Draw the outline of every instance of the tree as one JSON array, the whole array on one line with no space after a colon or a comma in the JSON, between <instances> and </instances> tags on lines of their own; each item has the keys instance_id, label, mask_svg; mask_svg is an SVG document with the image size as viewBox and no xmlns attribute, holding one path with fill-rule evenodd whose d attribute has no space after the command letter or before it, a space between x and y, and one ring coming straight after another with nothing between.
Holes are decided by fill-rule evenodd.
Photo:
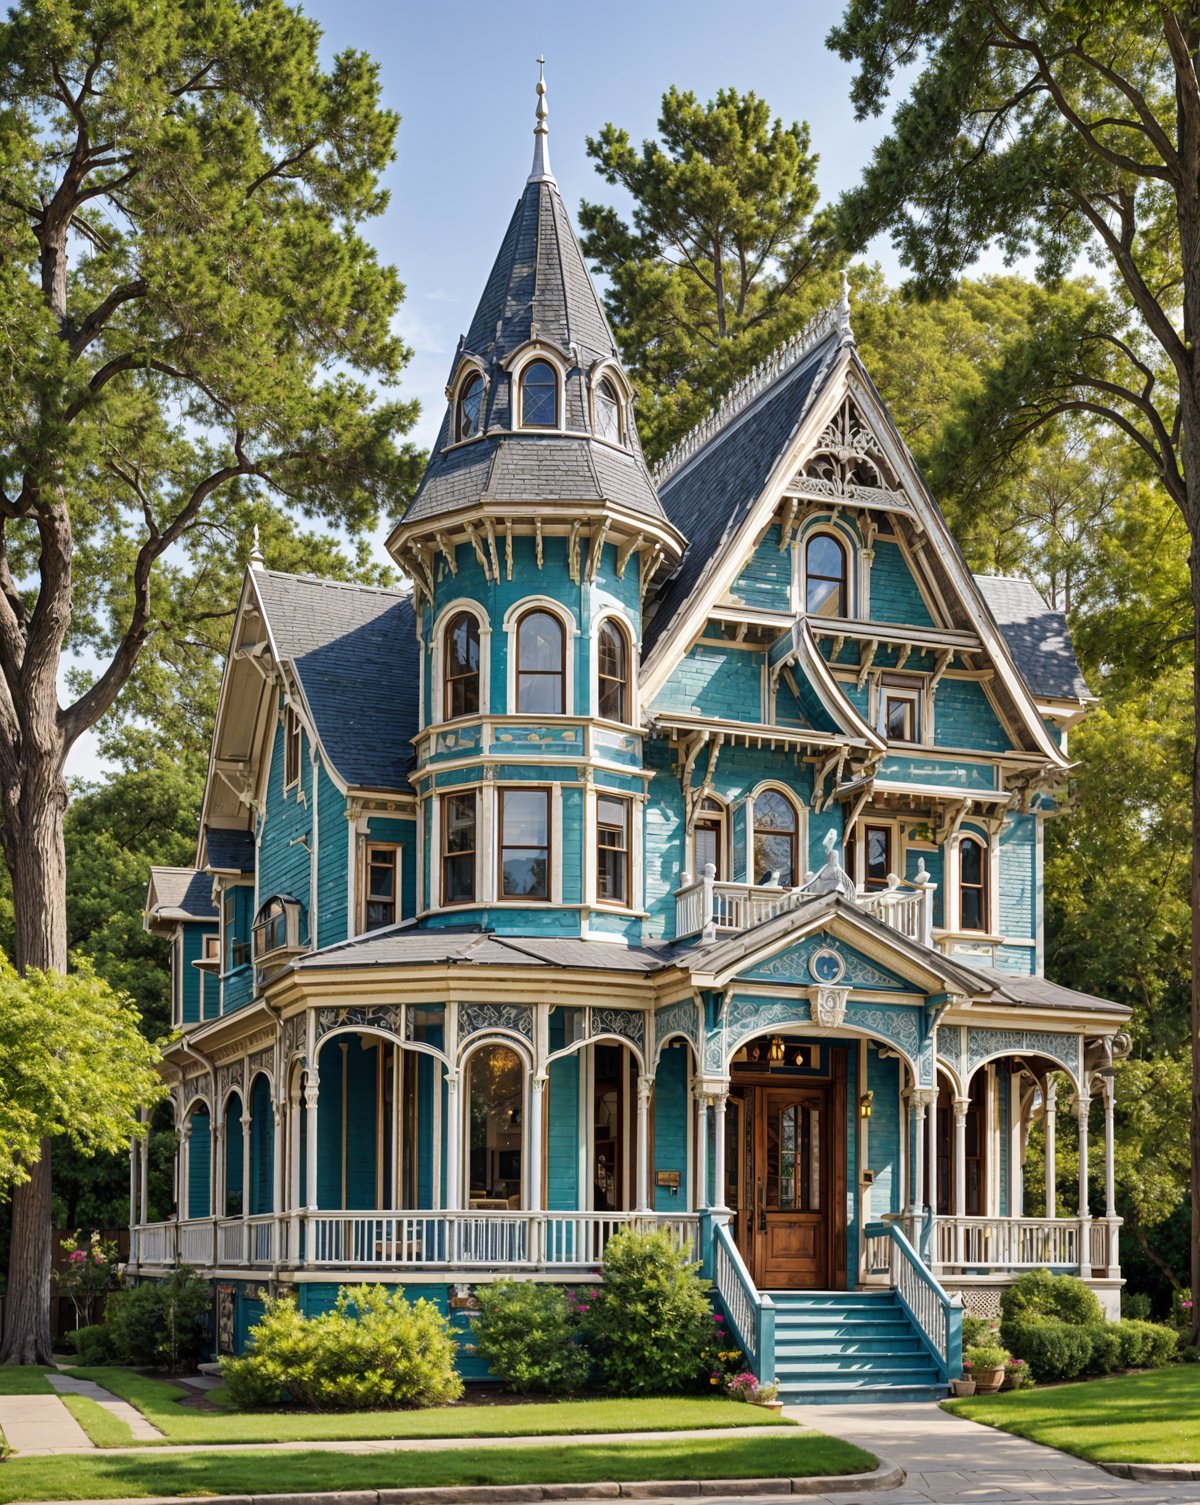
<instances>
[{"instance_id":1,"label":"tree","mask_svg":"<svg viewBox=\"0 0 1200 1505\"><path fill-rule=\"evenodd\" d=\"M0 1198L27 1184L40 1163L41 1145L60 1135L84 1156L108 1155L128 1146L131 1136L144 1132L137 1111L155 1101L164 1091L156 1071L160 1051L141 1034L139 1016L131 1000L108 986L82 961L70 975L30 968L22 976L0 955ZM44 1293L27 1285L10 1286L5 1305L30 1308L16 1319L37 1324Z\"/></svg>"},{"instance_id":2,"label":"tree","mask_svg":"<svg viewBox=\"0 0 1200 1505\"><path fill-rule=\"evenodd\" d=\"M389 328L403 291L392 269L379 265L359 228L386 203L378 179L392 154L397 118L380 106L376 67L351 50L321 68L317 26L281 0L159 6L144 0L70 0L54 9L25 0L0 27L0 379L7 396L0 413L0 845L13 882L14 957L18 970L67 971L64 760L77 739L112 709L155 637L204 611L212 518L226 519L239 499L271 493L290 511L361 531L415 482L417 455L397 440L415 417L415 406L376 398L367 383L393 384L408 354ZM14 1196L9 1291L0 1361L49 1361L50 1166L45 1142ZM62 653L85 646L100 657L99 672L63 706L56 687Z\"/></svg>"},{"instance_id":3,"label":"tree","mask_svg":"<svg viewBox=\"0 0 1200 1505\"><path fill-rule=\"evenodd\" d=\"M852 94L859 118L880 112L898 66L921 68L859 186L844 197L837 212L841 235L852 249L889 227L921 292L950 284L990 241L1012 256L1036 251L1043 278L1056 279L1086 250L1113 284L1036 333L1037 359L1011 360L995 394L1011 405L1006 433L1020 435L1065 414L1091 414L1143 451L1188 527L1194 633L1200 632L1200 394L1196 340L1200 335L1200 6L1190 2L1147 6L1137 0L1069 0L1049 6L1014 0L850 0L828 43L844 58L859 63ZM1200 676L1200 651L1193 654L1191 945L1191 1284L1200 1290ZM1195 1307L1191 1342L1200 1342L1200 1308Z\"/></svg>"},{"instance_id":4,"label":"tree","mask_svg":"<svg viewBox=\"0 0 1200 1505\"><path fill-rule=\"evenodd\" d=\"M724 88L707 105L673 87L664 94L658 127L663 143L648 140L636 151L625 131L610 123L586 147L604 181L627 191L635 201L631 224L609 206L581 203L582 247L596 269L610 279L605 303L639 400L639 433L648 455L655 461L714 406L717 399L830 298L839 259L831 243L829 214L817 209L818 193L807 124L784 125L755 94Z\"/></svg>"}]
</instances>

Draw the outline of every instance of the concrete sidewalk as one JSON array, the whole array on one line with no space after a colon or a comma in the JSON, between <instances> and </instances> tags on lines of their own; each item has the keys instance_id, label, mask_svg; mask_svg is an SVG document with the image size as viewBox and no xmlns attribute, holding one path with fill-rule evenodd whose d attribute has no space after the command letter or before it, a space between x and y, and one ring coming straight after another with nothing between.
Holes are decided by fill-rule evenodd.
<instances>
[{"instance_id":1,"label":"concrete sidewalk","mask_svg":"<svg viewBox=\"0 0 1200 1505\"><path fill-rule=\"evenodd\" d=\"M70 1394L84 1396L94 1401L115 1418L129 1426L135 1441L144 1442L155 1442L163 1439L163 1434L132 1404L119 1398L95 1382L66 1375L52 1373L47 1375L48 1382L59 1395Z\"/></svg>"},{"instance_id":2,"label":"concrete sidewalk","mask_svg":"<svg viewBox=\"0 0 1200 1505\"><path fill-rule=\"evenodd\" d=\"M94 1445L57 1395L32 1394L0 1396L0 1430L10 1447L23 1455L46 1455L94 1451Z\"/></svg>"}]
</instances>

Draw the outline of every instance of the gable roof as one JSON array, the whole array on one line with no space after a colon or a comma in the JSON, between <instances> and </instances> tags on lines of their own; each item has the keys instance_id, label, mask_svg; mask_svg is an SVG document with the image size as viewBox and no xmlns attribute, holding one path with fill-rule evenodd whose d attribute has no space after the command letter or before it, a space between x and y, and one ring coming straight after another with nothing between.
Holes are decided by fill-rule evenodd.
<instances>
[{"instance_id":1,"label":"gable roof","mask_svg":"<svg viewBox=\"0 0 1200 1505\"><path fill-rule=\"evenodd\" d=\"M975 575L975 581L1023 676L1035 696L1059 700L1093 700L1076 659L1067 622L1063 613L1050 607L1032 583L1022 578L985 575Z\"/></svg>"},{"instance_id":2,"label":"gable roof","mask_svg":"<svg viewBox=\"0 0 1200 1505\"><path fill-rule=\"evenodd\" d=\"M216 922L219 916L212 898L212 878L210 874L189 868L162 867L154 866L150 871L144 920L146 929L169 926L171 922L187 921Z\"/></svg>"},{"instance_id":3,"label":"gable roof","mask_svg":"<svg viewBox=\"0 0 1200 1505\"><path fill-rule=\"evenodd\" d=\"M202 860L206 868L219 872L244 874L254 872L256 857L254 837L249 831L214 827L204 827L203 834Z\"/></svg>"},{"instance_id":4,"label":"gable roof","mask_svg":"<svg viewBox=\"0 0 1200 1505\"><path fill-rule=\"evenodd\" d=\"M433 966L448 963L479 966L517 966L649 973L671 962L667 946L624 946L610 942L567 937L508 937L473 927L418 930L406 924L373 931L309 954L295 962L298 971L367 967Z\"/></svg>"},{"instance_id":5,"label":"gable roof","mask_svg":"<svg viewBox=\"0 0 1200 1505\"><path fill-rule=\"evenodd\" d=\"M643 657L647 656L672 625L682 608L692 599L703 578L720 564L726 547L746 519L828 375L838 347L834 330L786 373L663 482L659 495L669 520L690 540L681 564L660 594L656 609L643 635Z\"/></svg>"},{"instance_id":6,"label":"gable roof","mask_svg":"<svg viewBox=\"0 0 1200 1505\"><path fill-rule=\"evenodd\" d=\"M412 597L403 592L258 569L250 571L250 582L260 604L278 661L292 666L322 746L333 767L347 785L368 789L405 790L414 752L411 741L418 731L419 660Z\"/></svg>"}]
</instances>

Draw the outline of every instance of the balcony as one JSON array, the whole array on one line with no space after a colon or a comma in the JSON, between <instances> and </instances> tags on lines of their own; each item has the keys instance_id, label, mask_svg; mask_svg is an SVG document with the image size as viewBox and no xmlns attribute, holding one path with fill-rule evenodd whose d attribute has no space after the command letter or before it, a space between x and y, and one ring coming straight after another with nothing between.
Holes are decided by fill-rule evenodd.
<instances>
[{"instance_id":1,"label":"balcony","mask_svg":"<svg viewBox=\"0 0 1200 1505\"><path fill-rule=\"evenodd\" d=\"M815 895L814 879L793 890L774 886L717 882L711 864L704 875L676 890L676 939L699 935L706 940L725 934L745 930L797 908ZM933 899L936 885L930 882L912 883L891 874L886 889L855 894L855 902L864 911L912 941L932 948L933 944Z\"/></svg>"}]
</instances>

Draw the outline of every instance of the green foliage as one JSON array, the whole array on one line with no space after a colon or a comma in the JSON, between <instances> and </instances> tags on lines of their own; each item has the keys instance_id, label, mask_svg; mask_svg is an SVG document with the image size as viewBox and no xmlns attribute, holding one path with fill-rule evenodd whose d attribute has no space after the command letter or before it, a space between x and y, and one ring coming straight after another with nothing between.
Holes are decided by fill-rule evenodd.
<instances>
[{"instance_id":1,"label":"green foliage","mask_svg":"<svg viewBox=\"0 0 1200 1505\"><path fill-rule=\"evenodd\" d=\"M972 1344L964 1353L964 1358L973 1370L995 1370L1003 1367L1011 1356L1006 1348L993 1342Z\"/></svg>"},{"instance_id":2,"label":"green foliage","mask_svg":"<svg viewBox=\"0 0 1200 1505\"><path fill-rule=\"evenodd\" d=\"M578 1340L578 1320L562 1287L535 1282L506 1280L481 1285L475 1290L480 1312L472 1321L476 1351L506 1388L517 1393L567 1394L585 1386L591 1362Z\"/></svg>"},{"instance_id":3,"label":"green foliage","mask_svg":"<svg viewBox=\"0 0 1200 1505\"><path fill-rule=\"evenodd\" d=\"M104 1326L113 1358L119 1363L166 1369L172 1373L193 1368L210 1346L209 1323L211 1292L208 1283L186 1266L181 1266L162 1281L152 1280L114 1293L107 1301Z\"/></svg>"},{"instance_id":4,"label":"green foliage","mask_svg":"<svg viewBox=\"0 0 1200 1505\"><path fill-rule=\"evenodd\" d=\"M20 979L6 958L0 953L0 1194L28 1177L27 1166L37 1160L42 1138L63 1135L84 1154L121 1151L139 1130L138 1109L161 1098L164 1091L154 1068L160 1054L139 1032L137 1015L130 1001L103 982L85 961L69 976L32 970Z\"/></svg>"},{"instance_id":5,"label":"green foliage","mask_svg":"<svg viewBox=\"0 0 1200 1505\"><path fill-rule=\"evenodd\" d=\"M116 1363L117 1359L109 1327L102 1324L89 1324L66 1334L66 1341L76 1354L81 1365L88 1367L101 1367Z\"/></svg>"},{"instance_id":6,"label":"green foliage","mask_svg":"<svg viewBox=\"0 0 1200 1505\"><path fill-rule=\"evenodd\" d=\"M1130 1318L1114 1326L1120 1341L1120 1368L1158 1368L1164 1366L1176 1357L1179 1345L1179 1332L1171 1326Z\"/></svg>"},{"instance_id":7,"label":"green foliage","mask_svg":"<svg viewBox=\"0 0 1200 1505\"><path fill-rule=\"evenodd\" d=\"M1083 1324L1103 1321L1102 1309L1094 1293L1079 1277L1052 1274L1048 1269L1043 1268L1024 1272L1001 1295L1002 1335L1004 1323L1042 1317Z\"/></svg>"},{"instance_id":8,"label":"green foliage","mask_svg":"<svg viewBox=\"0 0 1200 1505\"><path fill-rule=\"evenodd\" d=\"M93 1230L89 1237L81 1241L80 1234L77 1229L74 1234L60 1242L60 1248L66 1257L62 1268L54 1268L51 1273L59 1288L71 1301L75 1311L77 1324L90 1325L97 1299L116 1285L118 1274L118 1253L116 1241L102 1240L98 1231Z\"/></svg>"},{"instance_id":9,"label":"green foliage","mask_svg":"<svg viewBox=\"0 0 1200 1505\"><path fill-rule=\"evenodd\" d=\"M604 181L627 192L634 202L630 221L610 207L585 202L579 207L583 249L595 268L608 278L606 306L638 397L639 433L649 456L655 460L707 413L717 398L832 297L837 256L831 245L829 215L817 210L816 164L806 124L784 125L756 95L727 88L706 104L674 86L663 95L657 139L636 148L625 131L610 123L586 147Z\"/></svg>"},{"instance_id":10,"label":"green foliage","mask_svg":"<svg viewBox=\"0 0 1200 1505\"><path fill-rule=\"evenodd\" d=\"M708 1382L716 1326L709 1304L708 1283L697 1275L698 1266L679 1251L666 1231L621 1230L607 1242L603 1260L604 1283L584 1319L583 1332L604 1388L626 1395L670 1394L697 1388Z\"/></svg>"},{"instance_id":11,"label":"green foliage","mask_svg":"<svg viewBox=\"0 0 1200 1505\"><path fill-rule=\"evenodd\" d=\"M1001 1326L1002 1341L1011 1351L1026 1361L1035 1380L1041 1384L1075 1378L1084 1373L1092 1357L1093 1339L1089 1327L1059 1320L1055 1318L1027 1316L1019 1319L1006 1319Z\"/></svg>"},{"instance_id":12,"label":"green foliage","mask_svg":"<svg viewBox=\"0 0 1200 1505\"><path fill-rule=\"evenodd\" d=\"M1121 1293L1121 1311L1122 1321L1148 1321L1151 1316L1152 1303L1148 1293L1131 1291L1123 1289Z\"/></svg>"},{"instance_id":13,"label":"green foliage","mask_svg":"<svg viewBox=\"0 0 1200 1505\"><path fill-rule=\"evenodd\" d=\"M443 1405L460 1397L464 1385L454 1369L455 1342L447 1319L425 1298L410 1303L400 1290L364 1284L340 1289L333 1310L309 1318L289 1298L271 1300L261 1321L252 1329L250 1347L244 1355L222 1360L222 1375L233 1405L249 1408L290 1402L322 1411Z\"/></svg>"},{"instance_id":14,"label":"green foliage","mask_svg":"<svg viewBox=\"0 0 1200 1505\"><path fill-rule=\"evenodd\" d=\"M990 1319L964 1314L962 1320L962 1343L964 1352L975 1345L994 1343L998 1325Z\"/></svg>"}]
</instances>

